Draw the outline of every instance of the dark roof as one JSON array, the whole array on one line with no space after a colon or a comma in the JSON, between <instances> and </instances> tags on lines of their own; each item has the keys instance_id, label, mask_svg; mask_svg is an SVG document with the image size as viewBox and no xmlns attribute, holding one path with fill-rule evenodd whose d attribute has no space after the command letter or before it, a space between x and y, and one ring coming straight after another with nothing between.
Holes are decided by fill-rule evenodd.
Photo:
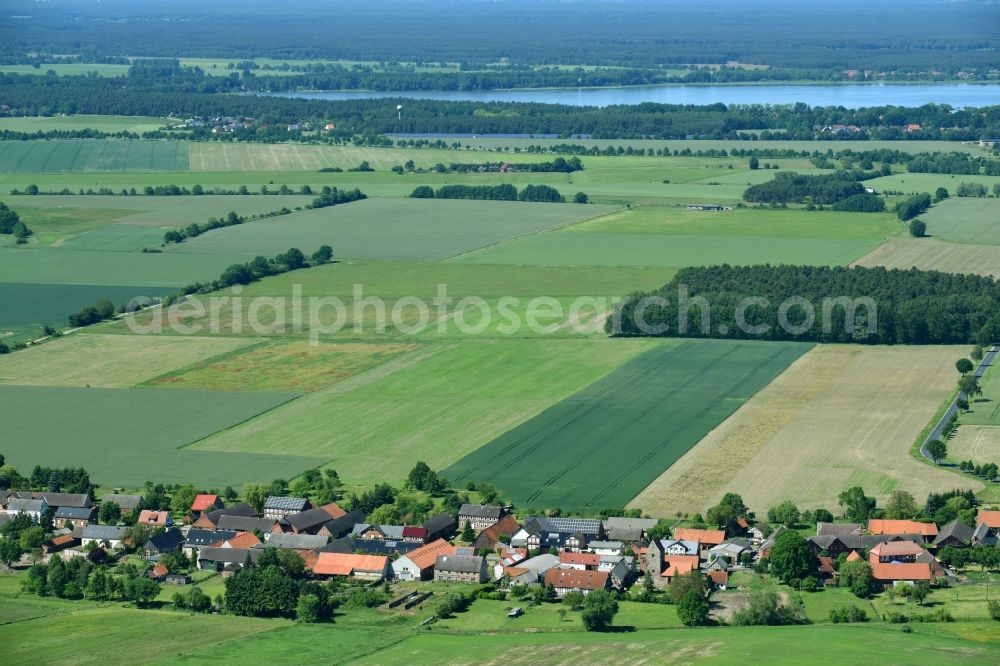
<instances>
[{"instance_id":1,"label":"dark roof","mask_svg":"<svg viewBox=\"0 0 1000 666\"><path fill-rule=\"evenodd\" d=\"M589 536L599 534L602 528L600 520L583 518L564 518L560 517L552 518L541 516L528 518L525 523L525 529L529 529L529 523L533 522L538 529L543 532L566 534L577 534Z\"/></svg>"},{"instance_id":2,"label":"dark roof","mask_svg":"<svg viewBox=\"0 0 1000 666\"><path fill-rule=\"evenodd\" d=\"M208 561L241 564L245 562L248 554L252 562L256 562L264 551L259 549L228 548L220 547L206 547L199 550L198 555L198 561Z\"/></svg>"},{"instance_id":3,"label":"dark roof","mask_svg":"<svg viewBox=\"0 0 1000 666\"><path fill-rule=\"evenodd\" d=\"M228 507L218 509L205 513L203 517L208 519L214 524L218 525L219 521L223 516L232 516L256 518L258 514L252 507L245 503L241 503Z\"/></svg>"},{"instance_id":4,"label":"dark roof","mask_svg":"<svg viewBox=\"0 0 1000 666\"><path fill-rule=\"evenodd\" d=\"M215 531L193 528L187 533L186 545L190 547L200 547L227 540L236 536L237 531L233 530L219 530Z\"/></svg>"},{"instance_id":5,"label":"dark roof","mask_svg":"<svg viewBox=\"0 0 1000 666\"><path fill-rule=\"evenodd\" d=\"M60 506L54 515L54 519L79 519L88 520L92 519L95 511L93 507L74 507Z\"/></svg>"},{"instance_id":6,"label":"dark roof","mask_svg":"<svg viewBox=\"0 0 1000 666\"><path fill-rule=\"evenodd\" d=\"M462 573L477 573L481 571L484 560L481 556L465 555L439 555L435 561L434 567L435 571L444 571Z\"/></svg>"},{"instance_id":7,"label":"dark roof","mask_svg":"<svg viewBox=\"0 0 1000 666\"><path fill-rule=\"evenodd\" d=\"M276 522L273 518L262 518L233 515L224 515L219 518L216 524L217 528L225 530L232 530L250 532L257 530L267 533L273 528Z\"/></svg>"},{"instance_id":8,"label":"dark roof","mask_svg":"<svg viewBox=\"0 0 1000 666\"><path fill-rule=\"evenodd\" d=\"M463 504L460 509L459 514L460 517L468 517L485 518L490 519L495 522L500 518L503 512L503 508L499 506L467 504Z\"/></svg>"},{"instance_id":9,"label":"dark roof","mask_svg":"<svg viewBox=\"0 0 1000 666\"><path fill-rule=\"evenodd\" d=\"M102 541L118 541L122 540L129 528L124 526L92 525L88 525L83 529L82 538L87 539L94 539Z\"/></svg>"},{"instance_id":10,"label":"dark roof","mask_svg":"<svg viewBox=\"0 0 1000 666\"><path fill-rule=\"evenodd\" d=\"M418 542L395 540L380 540L352 539L353 547L352 552L379 555L390 555L394 553L405 554L422 547L422 543Z\"/></svg>"},{"instance_id":11,"label":"dark roof","mask_svg":"<svg viewBox=\"0 0 1000 666\"><path fill-rule=\"evenodd\" d=\"M259 548L271 548L305 550L309 550L321 547L327 543L328 538L324 536L305 534L283 533L276 533L270 535L265 542L256 546Z\"/></svg>"},{"instance_id":12,"label":"dark roof","mask_svg":"<svg viewBox=\"0 0 1000 666\"><path fill-rule=\"evenodd\" d=\"M935 541L934 544L942 543L949 538L956 540L961 543L967 545L971 543L974 533L974 529L957 519L941 528Z\"/></svg>"},{"instance_id":13,"label":"dark roof","mask_svg":"<svg viewBox=\"0 0 1000 666\"><path fill-rule=\"evenodd\" d=\"M862 530L861 524L851 523L843 523L817 522L816 532L817 536L842 536L852 534L860 534Z\"/></svg>"},{"instance_id":14,"label":"dark roof","mask_svg":"<svg viewBox=\"0 0 1000 666\"><path fill-rule=\"evenodd\" d=\"M44 499L49 506L56 507L86 507L93 506L93 502L88 494L49 492L18 492L17 496L23 499Z\"/></svg>"},{"instance_id":15,"label":"dark roof","mask_svg":"<svg viewBox=\"0 0 1000 666\"><path fill-rule=\"evenodd\" d=\"M313 508L287 516L285 520L289 525L298 530L306 530L319 527L331 521L330 513L323 508Z\"/></svg>"},{"instance_id":16,"label":"dark roof","mask_svg":"<svg viewBox=\"0 0 1000 666\"><path fill-rule=\"evenodd\" d=\"M433 534L442 530L446 531L454 528L456 524L455 518L449 513L441 513L429 519L422 524L429 534Z\"/></svg>"},{"instance_id":17,"label":"dark roof","mask_svg":"<svg viewBox=\"0 0 1000 666\"><path fill-rule=\"evenodd\" d=\"M325 524L326 529L333 535L342 535L349 534L353 529L355 524L363 521L365 517L365 513L361 509L356 509L339 518L328 520Z\"/></svg>"},{"instance_id":18,"label":"dark roof","mask_svg":"<svg viewBox=\"0 0 1000 666\"><path fill-rule=\"evenodd\" d=\"M266 501L264 508L284 511L300 512L305 510L309 504L308 498L283 496L269 496Z\"/></svg>"},{"instance_id":19,"label":"dark roof","mask_svg":"<svg viewBox=\"0 0 1000 666\"><path fill-rule=\"evenodd\" d=\"M185 539L182 533L176 527L150 537L145 546L146 549L167 550L174 548L180 544L184 543Z\"/></svg>"},{"instance_id":20,"label":"dark roof","mask_svg":"<svg viewBox=\"0 0 1000 666\"><path fill-rule=\"evenodd\" d=\"M335 540L319 548L314 549L316 553L329 552L342 553L346 554L354 552L355 540L348 536L346 536Z\"/></svg>"}]
</instances>

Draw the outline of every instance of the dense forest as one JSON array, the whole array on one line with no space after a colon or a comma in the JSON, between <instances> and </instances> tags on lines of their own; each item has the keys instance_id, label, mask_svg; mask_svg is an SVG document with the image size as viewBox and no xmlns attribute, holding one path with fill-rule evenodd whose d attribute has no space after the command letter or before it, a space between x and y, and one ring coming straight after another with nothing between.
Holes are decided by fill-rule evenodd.
<instances>
[{"instance_id":1,"label":"dense forest","mask_svg":"<svg viewBox=\"0 0 1000 666\"><path fill-rule=\"evenodd\" d=\"M886 0L876 3L848 0L837 3L803 3L798 0L707 0L697 3L669 0L639 3L613 0L580 0L569 4L552 0L505 0L497 2L467 2L460 0L347 0L333 4L291 0L277 4L253 0L208 3L180 0L167 4L138 3L127 0L36 2L32 0L9 0L5 3L3 55L89 53L92 57L125 56L186 56L190 57L332 59L389 62L430 62L589 65L640 67L690 63L719 64L734 61L782 68L922 72L986 71L998 68L1000 7L994 2L938 2L931 0Z\"/></svg>"},{"instance_id":2,"label":"dense forest","mask_svg":"<svg viewBox=\"0 0 1000 666\"><path fill-rule=\"evenodd\" d=\"M724 266L683 268L672 281L654 292L632 294L621 302L606 326L609 334L627 336L698 337L890 344L991 344L1000 338L1000 284L988 277L915 270L889 270L884 268L792 266L758 266L740 267ZM858 306L845 327L846 309L824 299L869 299L875 307ZM684 287L691 307L679 307L679 292ZM644 300L648 297L660 297L661 301ZM686 322L686 332L681 334L682 322ZM808 313L810 308L814 317L810 324Z\"/></svg>"},{"instance_id":3,"label":"dense forest","mask_svg":"<svg viewBox=\"0 0 1000 666\"><path fill-rule=\"evenodd\" d=\"M251 117L257 120L254 127L238 133L243 140L255 140L256 133L274 131L274 125L312 120L318 122L335 121L338 131L349 134L430 133L590 135L595 138L736 138L750 130L784 130L781 136L791 139L813 139L827 126L848 125L871 128L871 133L857 132L857 139L936 139L971 140L1000 135L1000 106L957 110L947 106L930 104L915 108L881 107L850 109L839 107L810 107L805 104L770 106L644 104L607 106L602 108L530 103L449 102L428 100L362 99L334 102L248 94L219 94L188 92L164 78L120 80L86 76L64 77L0 74L0 99L8 106L7 115L97 114L158 116ZM398 117L396 104L406 103L406 113ZM920 125L921 130L906 131L909 124Z\"/></svg>"}]
</instances>

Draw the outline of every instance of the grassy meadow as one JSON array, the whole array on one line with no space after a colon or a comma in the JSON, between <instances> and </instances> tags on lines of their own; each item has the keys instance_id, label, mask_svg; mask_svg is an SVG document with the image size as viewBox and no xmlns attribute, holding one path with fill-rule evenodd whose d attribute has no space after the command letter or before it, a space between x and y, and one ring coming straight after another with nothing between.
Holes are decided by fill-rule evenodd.
<instances>
[{"instance_id":1,"label":"grassy meadow","mask_svg":"<svg viewBox=\"0 0 1000 666\"><path fill-rule=\"evenodd\" d=\"M954 243L965 243L977 245L1000 245L1000 199L990 198L950 198L933 206L921 217L927 224L927 232L931 237Z\"/></svg>"}]
</instances>

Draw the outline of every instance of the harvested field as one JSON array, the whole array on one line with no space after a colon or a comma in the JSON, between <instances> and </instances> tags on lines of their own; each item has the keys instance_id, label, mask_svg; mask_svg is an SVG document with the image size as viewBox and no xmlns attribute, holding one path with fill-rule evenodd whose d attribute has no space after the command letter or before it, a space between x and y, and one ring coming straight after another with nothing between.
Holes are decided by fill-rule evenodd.
<instances>
[{"instance_id":1,"label":"harvested field","mask_svg":"<svg viewBox=\"0 0 1000 666\"><path fill-rule=\"evenodd\" d=\"M253 340L242 338L129 335L76 334L27 350L0 358L0 383L7 384L46 386L125 388L136 385L159 375L220 354L228 353L253 344Z\"/></svg>"},{"instance_id":2,"label":"harvested field","mask_svg":"<svg viewBox=\"0 0 1000 666\"><path fill-rule=\"evenodd\" d=\"M905 489L917 497L952 488L961 480L964 488L983 485L917 461L910 453L912 444L954 388L954 360L967 350L963 347L871 347L848 345L822 345L814 348L721 424L629 503L656 515L670 515L677 511L703 511L727 492L739 492L750 507L759 512L788 498L802 508L837 508L837 497L843 489L857 484L883 501L894 489Z\"/></svg>"},{"instance_id":3,"label":"harvested field","mask_svg":"<svg viewBox=\"0 0 1000 666\"><path fill-rule=\"evenodd\" d=\"M927 234L935 238L951 242L987 245L1000 245L1000 199L992 198L950 198L935 205L920 217L927 223Z\"/></svg>"},{"instance_id":4,"label":"harvested field","mask_svg":"<svg viewBox=\"0 0 1000 666\"><path fill-rule=\"evenodd\" d=\"M924 270L935 270L945 272L975 274L1000 278L1000 246L992 245L976 245L960 243L951 243L933 239L893 238L857 260L851 265L907 269L914 267Z\"/></svg>"},{"instance_id":5,"label":"harvested field","mask_svg":"<svg viewBox=\"0 0 1000 666\"><path fill-rule=\"evenodd\" d=\"M963 424L957 430L954 436L947 442L948 452L947 459L956 465L960 462L970 460L979 465L989 463L1000 464L1000 427L996 426L968 425Z\"/></svg>"}]
</instances>

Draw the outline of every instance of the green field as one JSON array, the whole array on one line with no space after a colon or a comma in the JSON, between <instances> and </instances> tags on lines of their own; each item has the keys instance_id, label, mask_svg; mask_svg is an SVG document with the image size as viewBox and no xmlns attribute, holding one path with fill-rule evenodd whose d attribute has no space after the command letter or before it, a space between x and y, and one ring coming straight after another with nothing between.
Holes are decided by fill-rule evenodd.
<instances>
[{"instance_id":1,"label":"green field","mask_svg":"<svg viewBox=\"0 0 1000 666\"><path fill-rule=\"evenodd\" d=\"M164 296L174 289L143 286L72 284L32 284L0 282L0 303L4 304L0 312L0 340L21 340L41 337L41 326L51 325L57 328L67 327L67 316L101 299L107 299L116 304L122 304L137 296ZM8 276L7 265L0 275Z\"/></svg>"},{"instance_id":2,"label":"green field","mask_svg":"<svg viewBox=\"0 0 1000 666\"><path fill-rule=\"evenodd\" d=\"M155 131L174 121L164 118L157 118L141 116L84 115L64 116L12 117L0 118L0 131L5 130L20 132L40 132L94 129L110 133L127 131L135 133ZM54 68L78 68L83 73L96 70L115 68L127 69L126 65L50 65ZM23 67L31 70L30 66L0 66L0 73L9 71L14 67Z\"/></svg>"},{"instance_id":3,"label":"green field","mask_svg":"<svg viewBox=\"0 0 1000 666\"><path fill-rule=\"evenodd\" d=\"M191 483L205 488L292 477L323 462L316 458L276 453L243 453L235 455L180 448L222 429L229 428L294 398L296 393L234 393L191 391L47 387L0 385L0 401L5 405L4 434L4 453L9 464L26 471L37 465L86 467L96 482L108 486L141 487L148 478L167 483Z\"/></svg>"},{"instance_id":4,"label":"green field","mask_svg":"<svg viewBox=\"0 0 1000 666\"><path fill-rule=\"evenodd\" d=\"M185 171L189 169L188 143L176 141L140 141L105 139L80 139L76 140L25 141L0 142L0 172L7 173L84 172L161 171Z\"/></svg>"},{"instance_id":5,"label":"green field","mask_svg":"<svg viewBox=\"0 0 1000 666\"><path fill-rule=\"evenodd\" d=\"M235 427L200 441L191 448L201 451L219 451L237 455L254 451L324 457L343 478L367 483L403 479L418 459L439 470L599 379L658 342L649 340L560 339L556 340L528 340L468 341L430 344L360 374L310 394Z\"/></svg>"},{"instance_id":6,"label":"green field","mask_svg":"<svg viewBox=\"0 0 1000 666\"><path fill-rule=\"evenodd\" d=\"M625 266L684 266L720 264L799 263L821 265L845 265L867 253L901 230L891 215L785 210L738 209L720 212L692 211L675 207L641 207L590 221L567 229L501 243L461 257L456 261L481 263Z\"/></svg>"},{"instance_id":7,"label":"green field","mask_svg":"<svg viewBox=\"0 0 1000 666\"><path fill-rule=\"evenodd\" d=\"M980 385L983 393L970 400L971 411L960 415L960 422L964 424L1000 426L1000 368L995 365L989 368L980 380Z\"/></svg>"},{"instance_id":8,"label":"green field","mask_svg":"<svg viewBox=\"0 0 1000 666\"><path fill-rule=\"evenodd\" d=\"M482 201L400 199L370 199L349 204L311 210L212 231L179 244L168 246L168 254L223 254L251 258L256 255L271 256L292 247L299 247L309 254L322 244L331 244L337 257L396 260L429 261L444 259L508 239L569 224L610 211L608 207L589 205Z\"/></svg>"},{"instance_id":9,"label":"green field","mask_svg":"<svg viewBox=\"0 0 1000 666\"><path fill-rule=\"evenodd\" d=\"M921 217L927 224L927 233L932 237L951 242L985 245L1000 245L1000 199L990 198L951 198L935 205Z\"/></svg>"},{"instance_id":10,"label":"green field","mask_svg":"<svg viewBox=\"0 0 1000 666\"><path fill-rule=\"evenodd\" d=\"M445 470L445 476L460 485L470 481L494 483L504 496L511 497L518 506L545 507L593 511L612 506L623 506L704 436L811 346L806 344L674 339L662 342L600 380L481 447Z\"/></svg>"}]
</instances>

